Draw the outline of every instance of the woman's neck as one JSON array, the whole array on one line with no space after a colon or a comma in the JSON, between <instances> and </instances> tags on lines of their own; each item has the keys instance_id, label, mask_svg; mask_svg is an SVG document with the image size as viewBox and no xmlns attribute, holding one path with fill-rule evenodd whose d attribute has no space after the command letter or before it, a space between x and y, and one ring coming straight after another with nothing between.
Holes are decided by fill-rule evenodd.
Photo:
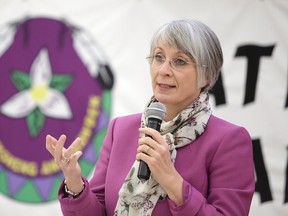
<instances>
[{"instance_id":1,"label":"woman's neck","mask_svg":"<svg viewBox=\"0 0 288 216\"><path fill-rule=\"evenodd\" d=\"M165 120L166 122L170 121L176 117L184 108L182 108L178 107L174 108L168 105L164 106L166 107L166 115Z\"/></svg>"}]
</instances>

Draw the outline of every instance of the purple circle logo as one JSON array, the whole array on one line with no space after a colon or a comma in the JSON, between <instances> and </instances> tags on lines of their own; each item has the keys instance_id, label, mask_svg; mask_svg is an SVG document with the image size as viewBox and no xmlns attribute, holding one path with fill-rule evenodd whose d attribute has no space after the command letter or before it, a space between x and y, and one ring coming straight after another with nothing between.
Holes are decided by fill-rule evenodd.
<instances>
[{"instance_id":1,"label":"purple circle logo","mask_svg":"<svg viewBox=\"0 0 288 216\"><path fill-rule=\"evenodd\" d=\"M48 18L34 18L11 24L0 30L0 180L0 193L18 201L38 203L57 199L57 192L63 177L62 173L45 147L45 138L47 134L58 137L62 134L67 134L67 146L77 137L82 138L82 144L78 149L84 152L79 161L84 176L88 176L93 169L98 158L103 139L108 125L111 109L111 91L114 79L112 71L103 52L91 37L82 29L65 22Z\"/></svg>"}]
</instances>

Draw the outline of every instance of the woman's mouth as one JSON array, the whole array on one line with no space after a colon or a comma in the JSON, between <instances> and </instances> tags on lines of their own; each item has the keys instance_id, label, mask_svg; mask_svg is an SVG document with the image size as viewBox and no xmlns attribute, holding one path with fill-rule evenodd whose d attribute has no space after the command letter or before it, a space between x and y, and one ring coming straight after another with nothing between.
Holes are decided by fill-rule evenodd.
<instances>
[{"instance_id":1,"label":"woman's mouth","mask_svg":"<svg viewBox=\"0 0 288 216\"><path fill-rule=\"evenodd\" d=\"M158 86L161 88L168 89L176 87L171 85L165 84L159 84L158 82Z\"/></svg>"}]
</instances>

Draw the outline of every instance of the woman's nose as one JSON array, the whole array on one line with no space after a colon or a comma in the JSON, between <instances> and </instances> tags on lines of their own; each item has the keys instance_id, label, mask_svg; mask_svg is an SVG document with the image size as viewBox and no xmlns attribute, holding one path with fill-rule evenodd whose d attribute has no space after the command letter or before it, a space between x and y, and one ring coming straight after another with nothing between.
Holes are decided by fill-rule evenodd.
<instances>
[{"instance_id":1,"label":"woman's nose","mask_svg":"<svg viewBox=\"0 0 288 216\"><path fill-rule=\"evenodd\" d=\"M171 76L172 72L172 68L171 63L169 60L166 60L158 69L158 73L162 75L163 75L167 76L165 75Z\"/></svg>"}]
</instances>

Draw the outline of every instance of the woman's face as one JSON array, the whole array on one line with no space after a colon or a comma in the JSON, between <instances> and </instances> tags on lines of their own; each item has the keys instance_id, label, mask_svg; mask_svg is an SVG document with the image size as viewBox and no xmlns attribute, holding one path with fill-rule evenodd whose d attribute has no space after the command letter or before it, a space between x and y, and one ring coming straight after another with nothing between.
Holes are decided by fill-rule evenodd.
<instances>
[{"instance_id":1,"label":"woman's face","mask_svg":"<svg viewBox=\"0 0 288 216\"><path fill-rule=\"evenodd\" d=\"M197 79L197 73L196 66L190 58L183 52L160 40L157 45L156 49L152 55L151 62L151 77L153 92L157 100L165 105L168 112L179 112L193 102L199 95L201 90L198 86Z\"/></svg>"}]
</instances>

